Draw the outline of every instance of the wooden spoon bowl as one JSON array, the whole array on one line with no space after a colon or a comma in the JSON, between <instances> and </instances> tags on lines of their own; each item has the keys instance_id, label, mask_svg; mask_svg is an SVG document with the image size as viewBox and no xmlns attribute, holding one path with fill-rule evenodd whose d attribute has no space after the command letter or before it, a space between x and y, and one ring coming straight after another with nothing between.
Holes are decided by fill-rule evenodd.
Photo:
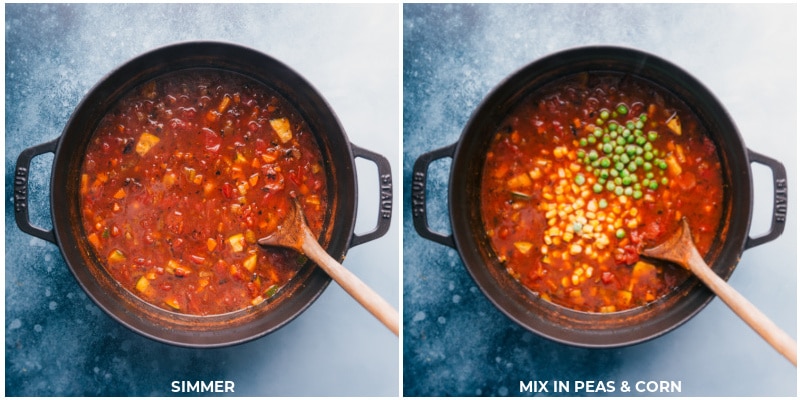
<instances>
[{"instance_id":1,"label":"wooden spoon bowl","mask_svg":"<svg viewBox=\"0 0 800 400\"><path fill-rule=\"evenodd\" d=\"M296 198L292 198L291 206L285 217L279 224L275 232L257 241L261 246L275 246L289 248L299 252L305 255L319 266L349 294L377 318L396 335L399 335L399 319L398 312L381 297L357 277L329 255L319 243L307 224L301 206Z\"/></svg>"},{"instance_id":2,"label":"wooden spoon bowl","mask_svg":"<svg viewBox=\"0 0 800 400\"><path fill-rule=\"evenodd\" d=\"M652 247L643 249L640 254L647 257L669 261L688 269L719 297L742 319L780 353L796 366L797 362L797 346L795 340L782 330L767 317L750 302L713 271L705 262L695 247L687 220L683 218L681 228L662 243Z\"/></svg>"}]
</instances>

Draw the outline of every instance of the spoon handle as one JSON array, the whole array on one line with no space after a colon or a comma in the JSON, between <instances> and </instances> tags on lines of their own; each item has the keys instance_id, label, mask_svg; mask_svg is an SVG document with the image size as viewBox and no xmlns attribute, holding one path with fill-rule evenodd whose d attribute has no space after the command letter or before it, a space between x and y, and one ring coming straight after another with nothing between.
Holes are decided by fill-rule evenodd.
<instances>
[{"instance_id":1,"label":"spoon handle","mask_svg":"<svg viewBox=\"0 0 800 400\"><path fill-rule=\"evenodd\" d=\"M302 246L304 253L319 266L349 294L378 319L397 336L399 332L399 318L398 313L393 307L355 275L330 256L319 244L310 232L306 231Z\"/></svg>"},{"instance_id":2,"label":"spoon handle","mask_svg":"<svg viewBox=\"0 0 800 400\"><path fill-rule=\"evenodd\" d=\"M797 342L772 321L749 301L713 271L695 250L688 259L688 265L693 273L743 320L774 348L794 365L797 366Z\"/></svg>"}]
</instances>

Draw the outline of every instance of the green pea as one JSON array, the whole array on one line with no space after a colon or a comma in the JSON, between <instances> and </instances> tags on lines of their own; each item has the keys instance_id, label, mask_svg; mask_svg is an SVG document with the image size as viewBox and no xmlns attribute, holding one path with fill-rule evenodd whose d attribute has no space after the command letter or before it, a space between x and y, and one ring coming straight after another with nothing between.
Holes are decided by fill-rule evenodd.
<instances>
[{"instance_id":1,"label":"green pea","mask_svg":"<svg viewBox=\"0 0 800 400\"><path fill-rule=\"evenodd\" d=\"M633 130L636 128L635 123L633 121L629 121L626 123L626 127L628 131L632 131Z\"/></svg>"},{"instance_id":2,"label":"green pea","mask_svg":"<svg viewBox=\"0 0 800 400\"><path fill-rule=\"evenodd\" d=\"M598 118L595 122L596 125L601 126L603 125L604 121L602 118Z\"/></svg>"},{"instance_id":3,"label":"green pea","mask_svg":"<svg viewBox=\"0 0 800 400\"><path fill-rule=\"evenodd\" d=\"M624 190L621 186L617 186L614 191L614 193L618 196L620 196L624 194Z\"/></svg>"},{"instance_id":4,"label":"green pea","mask_svg":"<svg viewBox=\"0 0 800 400\"><path fill-rule=\"evenodd\" d=\"M599 173L598 177L605 180L609 177L609 173L607 169L601 169Z\"/></svg>"},{"instance_id":5,"label":"green pea","mask_svg":"<svg viewBox=\"0 0 800 400\"><path fill-rule=\"evenodd\" d=\"M632 156L636 154L636 151L638 147L634 145L629 145L626 147L626 151L629 156Z\"/></svg>"},{"instance_id":6,"label":"green pea","mask_svg":"<svg viewBox=\"0 0 800 400\"><path fill-rule=\"evenodd\" d=\"M615 177L619 176L619 171L615 169L611 169L610 168L609 173L611 176L611 177Z\"/></svg>"},{"instance_id":7,"label":"green pea","mask_svg":"<svg viewBox=\"0 0 800 400\"><path fill-rule=\"evenodd\" d=\"M619 104L616 110L620 115L625 115L628 113L628 109L626 105L624 104Z\"/></svg>"},{"instance_id":8,"label":"green pea","mask_svg":"<svg viewBox=\"0 0 800 400\"><path fill-rule=\"evenodd\" d=\"M606 168L610 167L611 163L611 159L610 161L607 157L604 157L600 159L600 166L604 168Z\"/></svg>"},{"instance_id":9,"label":"green pea","mask_svg":"<svg viewBox=\"0 0 800 400\"><path fill-rule=\"evenodd\" d=\"M579 140L579 144L582 148L583 147L587 146L588 142L586 138L582 138Z\"/></svg>"},{"instance_id":10,"label":"green pea","mask_svg":"<svg viewBox=\"0 0 800 400\"><path fill-rule=\"evenodd\" d=\"M644 121L640 120L638 120L634 123L634 127L637 129L642 129L644 126Z\"/></svg>"},{"instance_id":11,"label":"green pea","mask_svg":"<svg viewBox=\"0 0 800 400\"><path fill-rule=\"evenodd\" d=\"M603 152L607 154L611 153L614 149L614 146L610 143L605 143L603 146Z\"/></svg>"},{"instance_id":12,"label":"green pea","mask_svg":"<svg viewBox=\"0 0 800 400\"><path fill-rule=\"evenodd\" d=\"M603 209L607 207L608 205L607 200L605 199L600 199L598 203L599 208Z\"/></svg>"},{"instance_id":13,"label":"green pea","mask_svg":"<svg viewBox=\"0 0 800 400\"><path fill-rule=\"evenodd\" d=\"M647 172L646 174L646 178L652 180L654 178L654 174L651 172Z\"/></svg>"},{"instance_id":14,"label":"green pea","mask_svg":"<svg viewBox=\"0 0 800 400\"><path fill-rule=\"evenodd\" d=\"M608 135L606 135L602 137L602 141L603 143L607 143L611 142L611 137Z\"/></svg>"},{"instance_id":15,"label":"green pea","mask_svg":"<svg viewBox=\"0 0 800 400\"><path fill-rule=\"evenodd\" d=\"M605 187L607 190L612 191L614 190L616 186L614 182L612 181L607 181Z\"/></svg>"},{"instance_id":16,"label":"green pea","mask_svg":"<svg viewBox=\"0 0 800 400\"><path fill-rule=\"evenodd\" d=\"M667 178L665 177L663 177L661 181L662 186L663 185L667 185L669 182Z\"/></svg>"},{"instance_id":17,"label":"green pea","mask_svg":"<svg viewBox=\"0 0 800 400\"><path fill-rule=\"evenodd\" d=\"M601 137L603 134L603 129L598 127L596 127L593 132L593 135L596 137Z\"/></svg>"},{"instance_id":18,"label":"green pea","mask_svg":"<svg viewBox=\"0 0 800 400\"><path fill-rule=\"evenodd\" d=\"M612 121L613 122L609 122L608 126L608 130L611 131L617 131L618 127L618 125L617 123Z\"/></svg>"},{"instance_id":19,"label":"green pea","mask_svg":"<svg viewBox=\"0 0 800 400\"><path fill-rule=\"evenodd\" d=\"M588 143L591 144L595 144L596 142L596 137L594 136L589 136L587 139Z\"/></svg>"},{"instance_id":20,"label":"green pea","mask_svg":"<svg viewBox=\"0 0 800 400\"><path fill-rule=\"evenodd\" d=\"M620 146L624 146L627 142L625 138L621 137L619 137L618 139L617 137L616 143Z\"/></svg>"},{"instance_id":21,"label":"green pea","mask_svg":"<svg viewBox=\"0 0 800 400\"><path fill-rule=\"evenodd\" d=\"M642 187L641 184L637 183L636 182L633 186L634 190L636 191L640 191Z\"/></svg>"},{"instance_id":22,"label":"green pea","mask_svg":"<svg viewBox=\"0 0 800 400\"><path fill-rule=\"evenodd\" d=\"M654 181L651 182L650 181L648 187L652 190L657 190L658 188L658 182Z\"/></svg>"},{"instance_id":23,"label":"green pea","mask_svg":"<svg viewBox=\"0 0 800 400\"><path fill-rule=\"evenodd\" d=\"M655 141L658 137L658 133L655 131L649 131L648 134L648 140L653 141Z\"/></svg>"},{"instance_id":24,"label":"green pea","mask_svg":"<svg viewBox=\"0 0 800 400\"><path fill-rule=\"evenodd\" d=\"M644 159L640 156L638 156L634 158L634 161L637 166L643 166L644 162Z\"/></svg>"},{"instance_id":25,"label":"green pea","mask_svg":"<svg viewBox=\"0 0 800 400\"><path fill-rule=\"evenodd\" d=\"M623 239L626 235L626 233L624 229L620 228L616 231L616 234L615 234L618 239Z\"/></svg>"},{"instance_id":26,"label":"green pea","mask_svg":"<svg viewBox=\"0 0 800 400\"><path fill-rule=\"evenodd\" d=\"M634 161L632 162L627 165L627 169L631 172L635 172L637 169L638 168Z\"/></svg>"},{"instance_id":27,"label":"green pea","mask_svg":"<svg viewBox=\"0 0 800 400\"><path fill-rule=\"evenodd\" d=\"M578 158L584 158L586 154L585 150L582 149L578 149L576 153Z\"/></svg>"},{"instance_id":28,"label":"green pea","mask_svg":"<svg viewBox=\"0 0 800 400\"><path fill-rule=\"evenodd\" d=\"M617 154L621 154L625 152L625 148L622 146L617 146L615 149L615 153Z\"/></svg>"},{"instance_id":29,"label":"green pea","mask_svg":"<svg viewBox=\"0 0 800 400\"><path fill-rule=\"evenodd\" d=\"M590 161L593 161L598 159L598 155L597 151L593 150L591 150L588 155Z\"/></svg>"},{"instance_id":30,"label":"green pea","mask_svg":"<svg viewBox=\"0 0 800 400\"><path fill-rule=\"evenodd\" d=\"M640 137L637 137L635 141L639 146L643 146L647 141L648 140L643 137L639 136Z\"/></svg>"},{"instance_id":31,"label":"green pea","mask_svg":"<svg viewBox=\"0 0 800 400\"><path fill-rule=\"evenodd\" d=\"M652 160L654 157L653 153L649 151L645 151L644 155L644 159L648 161Z\"/></svg>"},{"instance_id":32,"label":"green pea","mask_svg":"<svg viewBox=\"0 0 800 400\"><path fill-rule=\"evenodd\" d=\"M633 193L633 189L630 187L628 187L624 189L624 194L627 196L631 196Z\"/></svg>"},{"instance_id":33,"label":"green pea","mask_svg":"<svg viewBox=\"0 0 800 400\"><path fill-rule=\"evenodd\" d=\"M647 117L645 113L643 113L639 116L639 120L642 122L646 122L647 121Z\"/></svg>"},{"instance_id":34,"label":"green pea","mask_svg":"<svg viewBox=\"0 0 800 400\"><path fill-rule=\"evenodd\" d=\"M622 177L616 177L614 180L614 184L618 186L622 185Z\"/></svg>"},{"instance_id":35,"label":"green pea","mask_svg":"<svg viewBox=\"0 0 800 400\"><path fill-rule=\"evenodd\" d=\"M580 173L574 177L574 181L578 186L583 185L586 181L586 179L584 175Z\"/></svg>"},{"instance_id":36,"label":"green pea","mask_svg":"<svg viewBox=\"0 0 800 400\"><path fill-rule=\"evenodd\" d=\"M660 159L657 163L659 168L663 170L666 170L668 166L668 165L665 161L661 160Z\"/></svg>"},{"instance_id":37,"label":"green pea","mask_svg":"<svg viewBox=\"0 0 800 400\"><path fill-rule=\"evenodd\" d=\"M622 178L622 185L627 186L629 186L632 182L632 178L631 180L630 176L627 176Z\"/></svg>"},{"instance_id":38,"label":"green pea","mask_svg":"<svg viewBox=\"0 0 800 400\"><path fill-rule=\"evenodd\" d=\"M603 186L601 185L602 184L596 183L593 185L593 189L594 193L601 193L603 189Z\"/></svg>"},{"instance_id":39,"label":"green pea","mask_svg":"<svg viewBox=\"0 0 800 400\"><path fill-rule=\"evenodd\" d=\"M601 109L600 118L603 118L601 119L605 120L609 118L609 111L605 109L603 109L602 111Z\"/></svg>"},{"instance_id":40,"label":"green pea","mask_svg":"<svg viewBox=\"0 0 800 400\"><path fill-rule=\"evenodd\" d=\"M621 162L617 162L615 165L615 169L618 171L620 171L624 169L625 167L624 163Z\"/></svg>"},{"instance_id":41,"label":"green pea","mask_svg":"<svg viewBox=\"0 0 800 400\"><path fill-rule=\"evenodd\" d=\"M633 198L638 200L639 199L643 196L643 193L639 190L634 190L632 194Z\"/></svg>"},{"instance_id":42,"label":"green pea","mask_svg":"<svg viewBox=\"0 0 800 400\"><path fill-rule=\"evenodd\" d=\"M630 162L630 157L627 155L629 154L622 153L624 154L620 155L620 162L626 164Z\"/></svg>"},{"instance_id":43,"label":"green pea","mask_svg":"<svg viewBox=\"0 0 800 400\"><path fill-rule=\"evenodd\" d=\"M644 144L644 150L648 152L650 152L653 148L652 143L649 142Z\"/></svg>"},{"instance_id":44,"label":"green pea","mask_svg":"<svg viewBox=\"0 0 800 400\"><path fill-rule=\"evenodd\" d=\"M582 231L583 225L583 224L577 222L573 224L573 231L577 233Z\"/></svg>"}]
</instances>

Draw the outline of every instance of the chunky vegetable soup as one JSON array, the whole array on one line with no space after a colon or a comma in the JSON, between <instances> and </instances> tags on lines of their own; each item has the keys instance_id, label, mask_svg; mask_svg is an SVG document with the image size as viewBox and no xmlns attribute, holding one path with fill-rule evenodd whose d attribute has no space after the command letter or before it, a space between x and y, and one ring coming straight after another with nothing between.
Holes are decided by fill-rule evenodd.
<instances>
[{"instance_id":1,"label":"chunky vegetable soup","mask_svg":"<svg viewBox=\"0 0 800 400\"><path fill-rule=\"evenodd\" d=\"M255 240L271 233L290 206L291 197L299 198L313 233L320 234L327 209L326 177L320 150L300 115L276 93L257 82L235 74L212 70L190 70L170 74L146 83L124 96L99 124L83 159L80 191L83 229L99 260L120 284L147 302L172 311L197 315L218 314L242 309L271 298L305 260L290 250L261 250Z\"/></svg>"},{"instance_id":2,"label":"chunky vegetable soup","mask_svg":"<svg viewBox=\"0 0 800 400\"><path fill-rule=\"evenodd\" d=\"M496 255L513 277L545 300L580 311L613 312L644 305L661 297L682 283L689 273L677 267L650 263L639 259L640 247L661 241L678 229L680 219L687 216L700 254L708 252L719 230L723 197L721 167L716 148L690 110L672 95L646 81L620 74L581 73L565 78L531 94L506 118L494 135L487 153L482 179L481 210L486 232Z\"/></svg>"}]
</instances>

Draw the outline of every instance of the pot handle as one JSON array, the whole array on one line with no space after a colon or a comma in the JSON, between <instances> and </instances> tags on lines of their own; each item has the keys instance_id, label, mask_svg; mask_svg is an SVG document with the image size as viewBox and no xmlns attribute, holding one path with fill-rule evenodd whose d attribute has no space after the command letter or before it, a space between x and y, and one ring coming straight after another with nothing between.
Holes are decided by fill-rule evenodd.
<instances>
[{"instance_id":1,"label":"pot handle","mask_svg":"<svg viewBox=\"0 0 800 400\"><path fill-rule=\"evenodd\" d=\"M391 172L391 167L387 159L381 155L352 144L351 145L354 156L368 160L376 164L378 171L380 204L377 224L375 229L367 233L361 235L354 233L351 239L351 247L371 241L385 235L390 226L393 206L393 186Z\"/></svg>"},{"instance_id":2,"label":"pot handle","mask_svg":"<svg viewBox=\"0 0 800 400\"><path fill-rule=\"evenodd\" d=\"M750 163L759 163L771 169L773 180L773 204L772 217L770 227L766 234L756 237L748 237L745 243L745 250L773 240L780 236L783 232L785 227L786 221L788 194L786 169L783 164L778 161L748 149L748 157Z\"/></svg>"},{"instance_id":3,"label":"pot handle","mask_svg":"<svg viewBox=\"0 0 800 400\"><path fill-rule=\"evenodd\" d=\"M432 230L428 224L427 215L426 191L428 167L433 161L447 157L452 158L454 154L456 143L450 145L421 155L415 162L413 167L412 176L411 204L413 221L415 229L420 236L427 239L449 247L455 248L455 242L452 234L446 235Z\"/></svg>"},{"instance_id":4,"label":"pot handle","mask_svg":"<svg viewBox=\"0 0 800 400\"><path fill-rule=\"evenodd\" d=\"M15 219L19 228L24 232L55 244L56 240L53 229L49 230L33 225L29 218L28 188L30 165L33 158L46 153L54 153L58 143L59 138L51 141L39 144L23 150L18 157L15 170L14 181L14 203Z\"/></svg>"}]
</instances>

